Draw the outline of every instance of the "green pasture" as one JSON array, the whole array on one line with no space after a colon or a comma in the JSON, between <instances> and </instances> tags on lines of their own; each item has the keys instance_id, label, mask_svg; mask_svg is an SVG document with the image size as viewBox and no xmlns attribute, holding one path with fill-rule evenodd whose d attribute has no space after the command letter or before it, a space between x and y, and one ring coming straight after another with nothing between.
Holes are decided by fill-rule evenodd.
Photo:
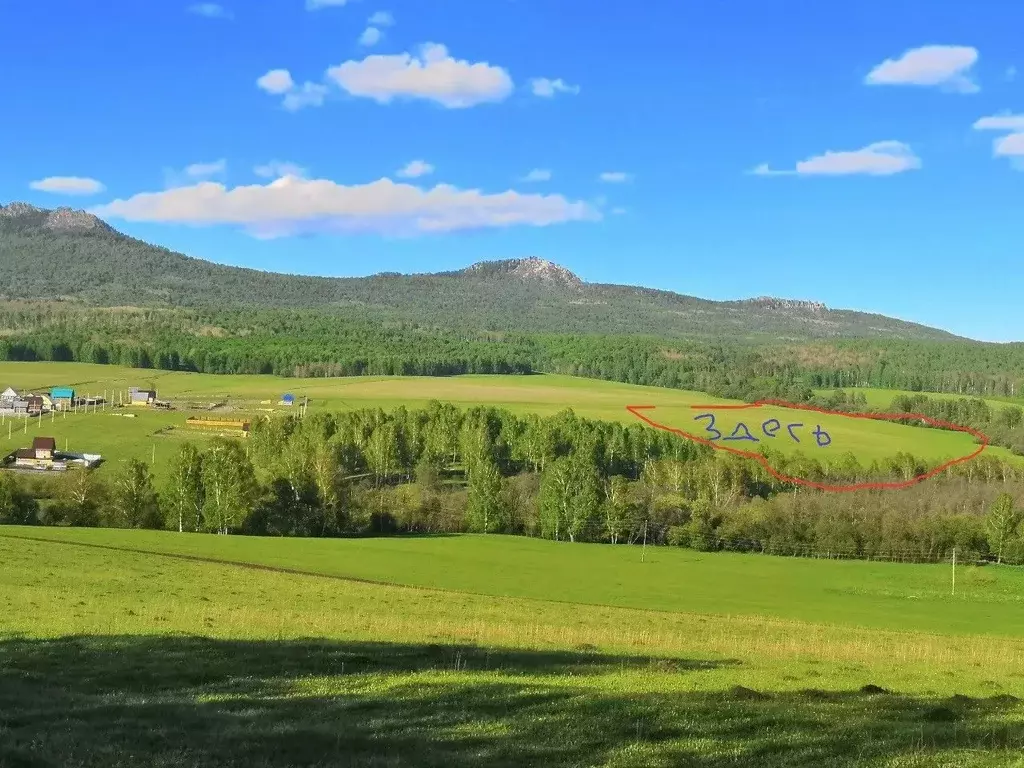
<instances>
[{"instance_id":1,"label":"green pasture","mask_svg":"<svg viewBox=\"0 0 1024 768\"><path fill-rule=\"evenodd\" d=\"M81 413L29 425L28 431L55 437L62 448L66 439L71 450L103 454L113 463L132 456L150 459L155 446L158 464L171 455L179 442L196 434L183 428L190 407L212 403L225 404L217 416L249 415L288 410L277 405L283 393L310 398L310 410L341 410L371 407L422 406L435 398L466 407L485 404L499 406L520 413L553 414L570 406L579 416L630 423L637 419L625 410L626 405L655 405L648 417L691 434L707 436L706 423L693 418L701 412L692 405L731 403L701 393L552 375L521 376L379 377L324 379L295 379L270 376L197 374L74 363L30 363L0 362L0 386L41 390L55 386L74 386L80 393L99 394L123 391L132 386L156 389L160 398L172 401L178 410L158 413L132 407L135 419L111 416L109 412ZM976 446L970 435L784 408L769 407L744 410L716 410L716 427L725 437L733 435L742 421L759 441L718 441L742 450L757 450L761 444L789 452L800 450L825 462L850 450L865 464L903 451L936 463L972 453ZM0 444L13 450L26 441L26 433L8 432L0 425ZM775 418L782 426L773 438L765 436L762 423ZM811 431L820 426L831 438L831 445L820 447ZM986 452L1006 458L1013 456L1006 449L988 448ZM800 442L788 437L787 424L804 424L793 429Z\"/></svg>"},{"instance_id":2,"label":"green pasture","mask_svg":"<svg viewBox=\"0 0 1024 768\"><path fill-rule=\"evenodd\" d=\"M951 596L951 566L855 561L828 561L730 553L704 553L673 547L647 548L598 544L565 544L520 536L478 535L352 539L315 539L188 535L167 531L40 528L5 528L4 536L26 535L66 543L110 546L143 552L243 562L328 576L500 597L515 597L662 611L725 615L759 615L782 619L887 629L949 633L1024 636L1024 568L970 567L959 571L956 596Z\"/></svg>"},{"instance_id":3,"label":"green pasture","mask_svg":"<svg viewBox=\"0 0 1024 768\"><path fill-rule=\"evenodd\" d=\"M976 399L974 395L962 395L949 393L917 392L906 390L895 390L879 388L862 387L851 387L844 390L851 393L857 392L864 395L868 406L877 409L888 409L891 405L894 398L899 395L910 396L923 395L931 399L955 400L963 398ZM984 397L983 399L994 411L1011 405L1024 406L1024 399L1018 398L1004 398ZM822 396L827 396L835 390L829 389L815 389L815 394Z\"/></svg>"},{"instance_id":4,"label":"green pasture","mask_svg":"<svg viewBox=\"0 0 1024 768\"><path fill-rule=\"evenodd\" d=\"M596 547L477 536L360 541L263 540L190 534L0 528L0 765L151 766L715 766L1020 766L1024 736L1024 643L1021 637L1020 574L1005 568L959 569L957 597L942 593L949 568L742 556L697 556L672 550L647 551L644 563L637 547ZM347 575L420 585L356 581Z\"/></svg>"}]
</instances>

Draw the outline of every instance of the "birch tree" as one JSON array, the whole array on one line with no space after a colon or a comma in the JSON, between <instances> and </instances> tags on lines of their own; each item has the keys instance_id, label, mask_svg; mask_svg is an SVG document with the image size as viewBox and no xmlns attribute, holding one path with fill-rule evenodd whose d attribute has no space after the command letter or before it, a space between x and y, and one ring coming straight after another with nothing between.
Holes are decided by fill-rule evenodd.
<instances>
[{"instance_id":1,"label":"birch tree","mask_svg":"<svg viewBox=\"0 0 1024 768\"><path fill-rule=\"evenodd\" d=\"M203 483L202 454L194 444L186 442L181 447L171 466L171 473L168 480L167 493L169 511L177 520L178 531L182 532L186 529L197 532L204 526L202 517L205 492Z\"/></svg>"}]
</instances>

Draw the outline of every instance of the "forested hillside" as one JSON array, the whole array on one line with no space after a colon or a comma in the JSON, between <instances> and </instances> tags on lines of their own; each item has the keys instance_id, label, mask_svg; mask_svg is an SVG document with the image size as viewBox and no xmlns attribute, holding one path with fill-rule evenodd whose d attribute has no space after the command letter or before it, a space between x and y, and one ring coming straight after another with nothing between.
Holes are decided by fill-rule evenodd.
<instances>
[{"instance_id":1,"label":"forested hillside","mask_svg":"<svg viewBox=\"0 0 1024 768\"><path fill-rule=\"evenodd\" d=\"M890 338L949 340L957 338L944 331L872 314L829 309L818 303L765 298L726 302L715 302L654 289L585 283L566 270L539 259L484 263L457 272L423 275L384 274L365 278L335 278L292 276L219 265L185 256L120 234L89 214L69 209L43 210L19 202L0 208L0 268L18 278L5 282L1 296L8 299L72 299L95 305L297 308L324 308L343 318L411 323L432 327L526 333L645 334L676 338L685 337Z\"/></svg>"}]
</instances>

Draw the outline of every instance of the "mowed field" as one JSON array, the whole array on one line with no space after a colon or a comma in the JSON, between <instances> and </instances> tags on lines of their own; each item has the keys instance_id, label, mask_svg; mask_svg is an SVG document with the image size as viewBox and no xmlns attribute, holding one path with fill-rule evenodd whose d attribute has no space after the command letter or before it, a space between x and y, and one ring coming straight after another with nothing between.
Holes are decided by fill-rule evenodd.
<instances>
[{"instance_id":1,"label":"mowed field","mask_svg":"<svg viewBox=\"0 0 1024 768\"><path fill-rule=\"evenodd\" d=\"M961 395L949 393L917 392L906 390L895 390L865 387L866 388L846 388L846 392L855 392L864 395L867 403L870 407L884 410L890 407L894 398L899 395L910 396L922 395L933 400L978 399L973 395ZM1024 398L1003 398L983 397L982 399L994 411L1013 405L1024 407ZM823 389L813 390L817 395L826 396L835 390Z\"/></svg>"},{"instance_id":2,"label":"mowed field","mask_svg":"<svg viewBox=\"0 0 1024 768\"><path fill-rule=\"evenodd\" d=\"M699 554L663 548L641 557L638 547L593 546L479 536L373 540L269 540L173 533L0 528L0 765L214 766L675 766L1019 766L1024 745L1024 572L1002 568L958 568L956 596L949 594L950 567Z\"/></svg>"},{"instance_id":3,"label":"mowed field","mask_svg":"<svg viewBox=\"0 0 1024 768\"><path fill-rule=\"evenodd\" d=\"M201 434L184 428L189 404L226 403L216 416L253 415L288 410L277 405L282 393L293 393L298 401L310 398L310 411L423 406L435 398L462 406L495 405L520 413L553 414L570 406L579 416L630 423L636 420L626 405L654 405L647 415L658 422L707 438L707 420L695 420L694 405L727 405L736 403L700 393L560 376L464 376L440 378L411 377L315 379L199 374L68 363L0 363L0 387L43 390L55 386L72 386L82 394L107 394L134 386L156 389L160 398L173 401L178 410L162 413L133 408L136 418L126 418L104 411L43 418L20 431L0 423L0 446L10 450L24 446L34 433L56 437L60 448L105 455L111 465L131 456L157 460L157 475L183 439L203 439ZM903 451L936 463L969 454L977 448L974 438L967 434L926 429L880 421L772 407L747 410L716 410L716 428L724 437L733 435L742 421L758 442L744 440L724 443L742 450L757 450L761 444L791 453L798 450L824 461L849 451L865 463ZM776 418L782 427L773 438L765 435L762 424ZM829 435L830 445L821 447L812 432L819 427ZM985 452L1012 459L1007 450L989 447ZM787 425L801 424L793 429L795 440L789 436Z\"/></svg>"}]
</instances>

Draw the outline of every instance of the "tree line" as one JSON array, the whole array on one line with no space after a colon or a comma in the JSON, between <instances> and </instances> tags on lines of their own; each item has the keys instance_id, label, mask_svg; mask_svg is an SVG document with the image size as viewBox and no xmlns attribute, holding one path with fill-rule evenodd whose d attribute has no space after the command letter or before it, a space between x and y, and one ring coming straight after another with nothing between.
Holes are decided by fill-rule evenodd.
<instances>
[{"instance_id":1,"label":"tree line","mask_svg":"<svg viewBox=\"0 0 1024 768\"><path fill-rule=\"evenodd\" d=\"M438 532L506 533L574 542L639 543L780 554L924 560L944 559L956 548L962 556L1024 563L1024 540L1017 503L1024 497L1024 466L982 456L905 490L825 494L779 481L756 462L711 449L657 429L582 419L569 410L550 417L520 416L501 409L481 407L464 410L437 401L424 408L276 416L256 420L247 441L216 437L200 444L183 444L159 488L144 461L129 460L107 479L102 471L70 470L57 479L0 474L0 523L166 528L183 532L293 536L348 536ZM797 454L768 454L769 463L785 475L841 483L914 478L929 466L908 453L864 466L849 452L824 459Z\"/></svg>"}]
</instances>

